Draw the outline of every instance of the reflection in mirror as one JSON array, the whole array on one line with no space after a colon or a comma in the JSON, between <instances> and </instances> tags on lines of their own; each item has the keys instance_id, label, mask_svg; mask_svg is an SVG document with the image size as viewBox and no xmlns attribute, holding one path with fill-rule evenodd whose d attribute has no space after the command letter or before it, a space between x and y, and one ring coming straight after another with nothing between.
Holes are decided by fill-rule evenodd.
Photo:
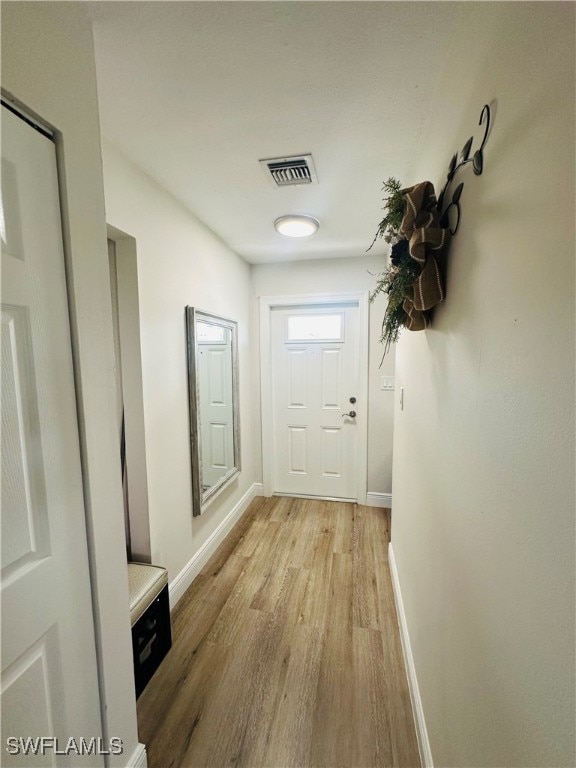
<instances>
[{"instance_id":1,"label":"reflection in mirror","mask_svg":"<svg viewBox=\"0 0 576 768\"><path fill-rule=\"evenodd\" d=\"M222 479L234 465L232 389L232 363L231 332L229 328L197 320L196 325L197 340L196 345L197 382L199 398L199 411L202 465L202 492L206 493Z\"/></svg>"},{"instance_id":2,"label":"reflection in mirror","mask_svg":"<svg viewBox=\"0 0 576 768\"><path fill-rule=\"evenodd\" d=\"M238 402L237 327L235 322L200 311L192 307L186 307L188 353L188 375L190 406L190 426L193 493L193 515L199 515L218 494L240 472Z\"/></svg>"}]
</instances>

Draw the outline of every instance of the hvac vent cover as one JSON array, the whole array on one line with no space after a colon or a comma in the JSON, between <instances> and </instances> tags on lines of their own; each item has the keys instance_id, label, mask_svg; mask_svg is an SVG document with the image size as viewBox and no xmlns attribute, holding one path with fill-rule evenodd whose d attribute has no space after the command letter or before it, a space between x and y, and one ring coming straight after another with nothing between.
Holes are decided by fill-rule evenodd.
<instances>
[{"instance_id":1,"label":"hvac vent cover","mask_svg":"<svg viewBox=\"0 0 576 768\"><path fill-rule=\"evenodd\" d=\"M271 182L274 186L279 187L317 183L316 173L311 154L307 155L260 160L260 164Z\"/></svg>"}]
</instances>

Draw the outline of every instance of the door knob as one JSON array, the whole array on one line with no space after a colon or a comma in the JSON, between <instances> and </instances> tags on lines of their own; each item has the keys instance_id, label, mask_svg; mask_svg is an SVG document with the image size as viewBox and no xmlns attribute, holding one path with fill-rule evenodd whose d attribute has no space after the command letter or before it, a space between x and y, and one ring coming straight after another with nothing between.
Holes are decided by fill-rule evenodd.
<instances>
[{"instance_id":1,"label":"door knob","mask_svg":"<svg viewBox=\"0 0 576 768\"><path fill-rule=\"evenodd\" d=\"M343 418L347 416L353 418L355 418L357 414L356 415L356 411L352 410L348 413L346 413L342 414L342 418Z\"/></svg>"}]
</instances>

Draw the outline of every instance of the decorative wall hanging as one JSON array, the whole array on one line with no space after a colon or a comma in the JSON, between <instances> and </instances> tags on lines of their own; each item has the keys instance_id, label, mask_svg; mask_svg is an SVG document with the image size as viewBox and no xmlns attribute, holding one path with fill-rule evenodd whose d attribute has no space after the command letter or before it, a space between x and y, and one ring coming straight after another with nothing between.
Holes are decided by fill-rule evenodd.
<instances>
[{"instance_id":1,"label":"decorative wall hanging","mask_svg":"<svg viewBox=\"0 0 576 768\"><path fill-rule=\"evenodd\" d=\"M432 182L426 181L404 189L399 181L391 177L384 183L383 190L387 195L384 199L384 215L368 251L381 236L391 245L390 264L377 278L376 288L370 295L370 302L380 293L388 294L388 303L382 324L381 341L384 345L383 358L397 340L403 327L413 331L424 330L430 322L430 310L445 298L445 279L442 259L452 237L458 231L461 217L460 200L464 186L462 182L455 187L448 203L448 194L457 173L467 164L472 163L474 174L481 175L483 168L483 152L490 130L490 108L486 104L481 111L479 126L484 125L484 134L479 148L471 155L474 137L469 138L459 153L454 154L450 162L446 181L437 200Z\"/></svg>"}]
</instances>

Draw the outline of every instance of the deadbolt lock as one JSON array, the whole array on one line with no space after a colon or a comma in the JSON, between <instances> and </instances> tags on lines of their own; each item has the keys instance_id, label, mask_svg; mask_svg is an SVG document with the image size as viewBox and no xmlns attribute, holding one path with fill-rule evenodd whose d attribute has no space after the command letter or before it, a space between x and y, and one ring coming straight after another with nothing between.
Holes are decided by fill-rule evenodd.
<instances>
[{"instance_id":1,"label":"deadbolt lock","mask_svg":"<svg viewBox=\"0 0 576 768\"><path fill-rule=\"evenodd\" d=\"M351 404L355 404L357 401L356 397L351 397L350 396L349 401Z\"/></svg>"}]
</instances>

